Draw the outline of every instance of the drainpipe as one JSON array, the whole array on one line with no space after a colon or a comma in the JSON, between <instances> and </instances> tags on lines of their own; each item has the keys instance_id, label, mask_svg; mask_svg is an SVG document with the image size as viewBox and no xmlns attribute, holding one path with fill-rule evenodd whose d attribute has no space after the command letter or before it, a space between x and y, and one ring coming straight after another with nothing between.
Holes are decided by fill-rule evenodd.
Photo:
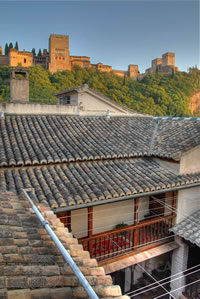
<instances>
[{"instance_id":1,"label":"drainpipe","mask_svg":"<svg viewBox=\"0 0 200 299\"><path fill-rule=\"evenodd\" d=\"M91 299L99 299L99 298L94 291L86 279L73 260L69 254L56 235L49 225L48 221L44 219L44 218L31 199L28 194L23 188L22 190L23 192L31 204L33 210L48 233L49 234L61 253L64 259L69 265L79 280L81 284L84 288L88 295Z\"/></svg>"}]
</instances>

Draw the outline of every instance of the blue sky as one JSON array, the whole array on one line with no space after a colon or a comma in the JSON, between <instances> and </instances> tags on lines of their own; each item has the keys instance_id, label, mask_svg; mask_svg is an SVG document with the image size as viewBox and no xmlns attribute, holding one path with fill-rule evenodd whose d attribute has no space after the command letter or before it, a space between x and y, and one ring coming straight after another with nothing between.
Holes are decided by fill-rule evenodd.
<instances>
[{"instance_id":1,"label":"blue sky","mask_svg":"<svg viewBox=\"0 0 200 299\"><path fill-rule=\"evenodd\" d=\"M91 63L96 63L101 62L105 64L112 65L114 69L119 69L126 70L129 64L138 64L140 72L142 72L151 65L151 60L157 57L161 57L164 52L176 52L176 65L182 70L187 71L187 68L196 65L200 68L199 43L199 17L200 13L198 0L156 0L137 0L87 1L83 0L80 1L0 1L0 44L4 48L6 42L13 42L18 41L20 50L27 49L29 52L34 46L38 52L39 48L48 48L48 38L51 33L64 34L69 35L70 39L70 55L78 55L91 56Z\"/></svg>"}]
</instances>

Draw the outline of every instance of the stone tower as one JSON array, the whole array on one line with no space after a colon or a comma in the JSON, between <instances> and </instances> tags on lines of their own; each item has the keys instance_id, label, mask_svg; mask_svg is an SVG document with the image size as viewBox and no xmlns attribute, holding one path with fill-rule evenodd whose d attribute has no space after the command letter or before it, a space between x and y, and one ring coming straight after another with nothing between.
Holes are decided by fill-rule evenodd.
<instances>
[{"instance_id":1,"label":"stone tower","mask_svg":"<svg viewBox=\"0 0 200 299\"><path fill-rule=\"evenodd\" d=\"M162 66L175 66L175 53L168 52L164 54L162 56Z\"/></svg>"},{"instance_id":2,"label":"stone tower","mask_svg":"<svg viewBox=\"0 0 200 299\"><path fill-rule=\"evenodd\" d=\"M138 65L131 65L131 63L128 67L128 76L132 78L133 78L139 74L138 67Z\"/></svg>"},{"instance_id":3,"label":"stone tower","mask_svg":"<svg viewBox=\"0 0 200 299\"><path fill-rule=\"evenodd\" d=\"M20 67L16 68L11 71L10 84L10 101L13 102L28 102L29 100L29 75L27 70L23 68L18 68Z\"/></svg>"},{"instance_id":4,"label":"stone tower","mask_svg":"<svg viewBox=\"0 0 200 299\"><path fill-rule=\"evenodd\" d=\"M3 55L3 50L0 44L0 55Z\"/></svg>"},{"instance_id":5,"label":"stone tower","mask_svg":"<svg viewBox=\"0 0 200 299\"><path fill-rule=\"evenodd\" d=\"M69 36L53 34L51 34L49 40L49 53L50 57L49 66L49 70L52 74L53 73L57 71L67 70L71 70L71 63L69 53Z\"/></svg>"}]
</instances>

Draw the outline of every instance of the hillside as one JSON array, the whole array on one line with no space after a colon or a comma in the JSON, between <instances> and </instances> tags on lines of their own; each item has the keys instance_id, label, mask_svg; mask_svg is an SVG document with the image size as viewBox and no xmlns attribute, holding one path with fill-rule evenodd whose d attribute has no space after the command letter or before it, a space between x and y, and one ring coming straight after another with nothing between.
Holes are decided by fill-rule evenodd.
<instances>
[{"instance_id":1,"label":"hillside","mask_svg":"<svg viewBox=\"0 0 200 299\"><path fill-rule=\"evenodd\" d=\"M200 71L196 68L191 68L188 74L184 72L166 76L159 74L160 73L146 75L143 80L139 82L129 78L122 78L112 73L96 72L91 69L89 70L84 70L78 67L73 71L69 71L57 72L52 75L48 71L37 65L33 67L29 68L30 74L30 101L57 103L57 99L53 95L59 91L86 83L92 88L104 94L119 103L137 111L154 115L161 116L167 115L174 116L188 116L192 115L189 109L190 99L192 95L200 91ZM4 67L0 67L0 100L4 101L9 99L10 68L6 66ZM200 116L199 112L193 115Z\"/></svg>"}]
</instances>

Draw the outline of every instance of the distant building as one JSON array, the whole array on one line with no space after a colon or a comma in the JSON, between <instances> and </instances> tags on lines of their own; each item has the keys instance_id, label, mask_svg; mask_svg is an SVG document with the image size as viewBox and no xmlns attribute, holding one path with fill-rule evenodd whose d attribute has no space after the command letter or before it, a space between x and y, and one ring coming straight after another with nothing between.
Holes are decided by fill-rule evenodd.
<instances>
[{"instance_id":1,"label":"distant building","mask_svg":"<svg viewBox=\"0 0 200 299\"><path fill-rule=\"evenodd\" d=\"M169 73L176 72L178 71L178 67L175 66L175 53L168 52L164 54L163 53L162 58L157 58L153 60L152 59L152 64L151 68L146 69L145 73Z\"/></svg>"},{"instance_id":2,"label":"distant building","mask_svg":"<svg viewBox=\"0 0 200 299\"><path fill-rule=\"evenodd\" d=\"M41 65L47 69L52 73L54 73L57 71L70 70L74 70L75 66L79 66L85 69L94 68L96 71L111 72L111 71L119 76L126 76L134 78L135 76L139 74L138 65L129 65L127 71L121 70L116 70L112 69L112 66L106 65L100 62L96 64L91 64L90 57L84 56L71 56L69 48L69 36L55 34L51 34L49 38L49 52L45 48L40 55L33 55L33 53L24 51L19 51L15 49L10 49L9 56L3 55L3 51L0 46L0 66L3 65L18 66L29 67L33 65Z\"/></svg>"},{"instance_id":3,"label":"distant building","mask_svg":"<svg viewBox=\"0 0 200 299\"><path fill-rule=\"evenodd\" d=\"M52 73L59 71L70 70L74 70L76 66L80 66L84 69L88 69L92 68L97 71L108 72L112 72L117 75L122 77L126 76L132 78L136 80L141 80L145 75L149 73L153 74L157 73L170 74L179 71L175 64L175 53L168 52L162 55L162 58L157 58L152 60L152 64L151 68L146 69L145 74L140 74L137 64L128 64L128 70L118 70L114 69L109 65L105 65L101 62L96 64L92 64L89 56L76 56L70 55L69 39L68 35L51 34L49 38L49 50L45 49L39 55L35 55L31 52L23 51L19 51L16 49L10 49L8 56L4 55L0 45L0 66L3 65L17 66L28 67L35 65L40 65L47 69Z\"/></svg>"}]
</instances>

